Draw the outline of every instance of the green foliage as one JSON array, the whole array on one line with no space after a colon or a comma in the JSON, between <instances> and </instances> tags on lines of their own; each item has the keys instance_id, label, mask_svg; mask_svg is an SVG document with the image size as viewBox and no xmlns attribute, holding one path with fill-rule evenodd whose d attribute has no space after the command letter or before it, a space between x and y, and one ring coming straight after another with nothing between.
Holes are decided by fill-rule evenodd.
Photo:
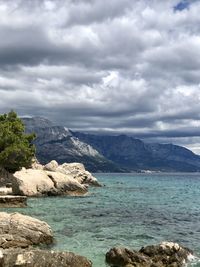
<instances>
[{"instance_id":1,"label":"green foliage","mask_svg":"<svg viewBox=\"0 0 200 267\"><path fill-rule=\"evenodd\" d=\"M25 134L25 128L23 123L21 119L17 117L17 114L13 111L11 111L7 114L0 115L0 167L5 169L10 172L14 172L18 170L22 167L30 167L33 158L35 154L35 147L32 143L35 137L35 134Z\"/></svg>"}]
</instances>

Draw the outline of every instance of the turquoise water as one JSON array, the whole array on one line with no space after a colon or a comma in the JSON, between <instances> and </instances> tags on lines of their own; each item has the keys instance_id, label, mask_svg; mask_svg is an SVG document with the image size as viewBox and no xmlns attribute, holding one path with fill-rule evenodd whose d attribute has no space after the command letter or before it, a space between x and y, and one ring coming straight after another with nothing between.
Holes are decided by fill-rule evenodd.
<instances>
[{"instance_id":1,"label":"turquoise water","mask_svg":"<svg viewBox=\"0 0 200 267\"><path fill-rule=\"evenodd\" d=\"M91 188L88 196L84 197L62 197L40 198L29 199L28 203L29 207L25 209L17 209L19 212L36 217L49 223L55 233L56 243L52 249L59 250L68 250L85 256L92 260L94 267L105 267L104 261L105 253L112 247L118 245L126 246L137 249L145 245L157 243L164 240L173 241L180 243L194 250L197 255L200 255L200 174L95 174L99 181L106 186L99 188ZM10 213L14 209L9 209ZM200 266L198 263L194 266Z\"/></svg>"}]
</instances>

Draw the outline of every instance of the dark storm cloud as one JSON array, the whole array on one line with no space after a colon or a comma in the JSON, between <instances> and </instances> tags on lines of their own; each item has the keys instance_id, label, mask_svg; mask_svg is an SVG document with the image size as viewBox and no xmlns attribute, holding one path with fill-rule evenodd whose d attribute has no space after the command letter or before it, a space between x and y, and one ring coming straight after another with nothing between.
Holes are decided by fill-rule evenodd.
<instances>
[{"instance_id":1,"label":"dark storm cloud","mask_svg":"<svg viewBox=\"0 0 200 267\"><path fill-rule=\"evenodd\" d=\"M199 152L198 143L200 120L199 110L200 92L200 1L182 1L172 0L166 1L126 0L122 1L114 0L109 1L91 0L86 1L80 0L15 0L0 0L0 112L6 112L13 108L21 115L35 115L44 116L68 127L78 130L118 133L123 132L150 140L173 141L186 145Z\"/></svg>"},{"instance_id":2,"label":"dark storm cloud","mask_svg":"<svg viewBox=\"0 0 200 267\"><path fill-rule=\"evenodd\" d=\"M44 33L41 29L33 27L26 28L21 28L1 27L0 30L1 41L0 44L0 65L28 64L28 65L37 64L53 53L55 55L55 47L53 50L53 45L50 44Z\"/></svg>"},{"instance_id":3,"label":"dark storm cloud","mask_svg":"<svg viewBox=\"0 0 200 267\"><path fill-rule=\"evenodd\" d=\"M80 63L87 64L88 58L93 57L95 52L92 46L88 47L86 42L81 48L81 49L70 44L57 43L50 39L45 32L44 29L40 29L39 26L35 27L29 26L31 27L20 28L0 27L0 34L1 38L0 47L0 66L26 65L31 66L31 65L46 64L54 65L55 64L61 65L67 62L72 64L80 60ZM84 54L82 50L82 49L84 49Z\"/></svg>"}]
</instances>

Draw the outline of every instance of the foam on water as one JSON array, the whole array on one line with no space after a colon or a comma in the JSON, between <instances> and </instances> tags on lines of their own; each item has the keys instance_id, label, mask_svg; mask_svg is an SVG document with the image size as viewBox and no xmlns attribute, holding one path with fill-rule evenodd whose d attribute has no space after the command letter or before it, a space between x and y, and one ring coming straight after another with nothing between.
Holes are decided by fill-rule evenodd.
<instances>
[{"instance_id":1,"label":"foam on water","mask_svg":"<svg viewBox=\"0 0 200 267\"><path fill-rule=\"evenodd\" d=\"M191 254L188 256L188 260L189 264L186 266L197 266L195 267L199 266L198 267L200 266L200 258Z\"/></svg>"},{"instance_id":2,"label":"foam on water","mask_svg":"<svg viewBox=\"0 0 200 267\"><path fill-rule=\"evenodd\" d=\"M47 221L54 231L57 243L52 248L56 250L68 250L85 256L92 260L94 267L105 267L104 260L105 254L111 247L119 245L131 248L138 249L143 246L159 243L163 241L172 241L183 245L193 250L198 257L200 253L200 174L194 174L97 174L97 178L106 186L101 188L92 188L88 197L73 197L39 198L29 199L27 209L18 209L18 211L38 218ZM192 266L200 266L196 260L192 262Z\"/></svg>"}]
</instances>

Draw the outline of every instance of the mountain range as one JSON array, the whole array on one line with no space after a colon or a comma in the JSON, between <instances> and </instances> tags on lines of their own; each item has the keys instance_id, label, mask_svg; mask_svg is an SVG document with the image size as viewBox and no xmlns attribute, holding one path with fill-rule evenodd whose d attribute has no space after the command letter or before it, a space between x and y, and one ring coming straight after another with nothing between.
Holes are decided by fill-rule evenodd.
<instances>
[{"instance_id":1,"label":"mountain range","mask_svg":"<svg viewBox=\"0 0 200 267\"><path fill-rule=\"evenodd\" d=\"M39 117L30 118L28 117L23 119L27 133L35 132L37 137L34 142L36 146L37 155L36 155L40 162L44 164L55 158L58 163L69 162L80 162L84 164L89 171L96 172L134 172L149 171L176 172L195 172L200 171L200 156L195 154L191 151L183 147L171 144L146 143L139 139L125 135L109 135L87 134L85 133L72 131L63 126L58 126L45 118Z\"/></svg>"}]
</instances>

